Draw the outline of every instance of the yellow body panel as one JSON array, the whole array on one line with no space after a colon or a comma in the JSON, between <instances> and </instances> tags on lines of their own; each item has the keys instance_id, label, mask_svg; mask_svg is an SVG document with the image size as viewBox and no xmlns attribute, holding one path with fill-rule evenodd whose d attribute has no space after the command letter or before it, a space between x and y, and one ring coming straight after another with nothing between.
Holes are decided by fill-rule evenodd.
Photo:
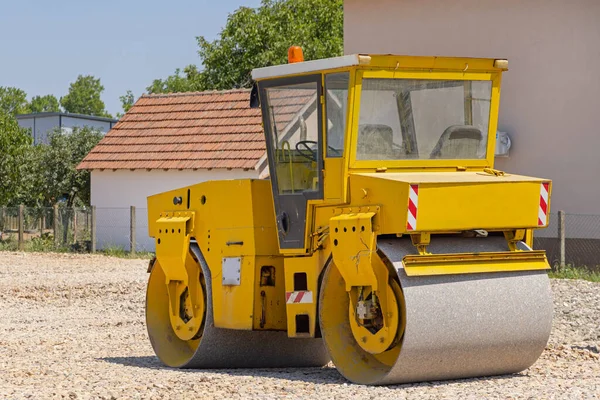
<instances>
[{"instance_id":1,"label":"yellow body panel","mask_svg":"<svg viewBox=\"0 0 600 400\"><path fill-rule=\"evenodd\" d=\"M344 203L346 199L347 180L344 177L344 158L328 158L324 160L325 166L325 177L324 198L326 202L336 204Z\"/></svg>"},{"instance_id":2,"label":"yellow body panel","mask_svg":"<svg viewBox=\"0 0 600 400\"><path fill-rule=\"evenodd\" d=\"M193 212L196 220L188 236L196 240L205 258L212 275L213 310L215 327L250 330L255 327L255 320L260 321L260 316L255 317L255 302L260 299L260 282L257 278L263 265L273 265L281 267L281 260L276 262L267 257L278 255L278 249L270 182L255 180L233 180L231 181L211 181L149 197L148 202L149 226L149 235L158 238L159 234L161 213L168 211L175 213L180 212ZM224 257L241 257L240 286L223 285L221 268ZM281 311L271 311L266 327L284 329L285 325L285 317L282 312L283 307L273 307ZM268 300L280 305L284 303L283 284L282 279L276 279L282 286L278 289L267 289L269 293ZM157 246L157 259L163 258L162 247ZM183 249L184 243L173 243L168 246ZM174 206L174 198L182 197L181 203ZM188 199L191 207L187 210Z\"/></svg>"},{"instance_id":3,"label":"yellow body panel","mask_svg":"<svg viewBox=\"0 0 600 400\"><path fill-rule=\"evenodd\" d=\"M308 257L285 257L285 291L289 294L291 299L293 293L303 291L310 293L310 301L294 303L293 300L286 302L287 326L288 337L314 337L317 325L317 306L319 279L322 270L326 264L328 253L319 251ZM308 331L297 325L297 316L308 316ZM306 287L298 287L297 284L303 284L304 280L299 277L295 277L295 273L306 277Z\"/></svg>"},{"instance_id":4,"label":"yellow body panel","mask_svg":"<svg viewBox=\"0 0 600 400\"><path fill-rule=\"evenodd\" d=\"M269 330L285 330L287 326L286 321L285 286L284 259L278 256L260 256L256 258L256 262L259 268L255 268L254 318L253 329L258 330L262 329Z\"/></svg>"},{"instance_id":5,"label":"yellow body panel","mask_svg":"<svg viewBox=\"0 0 600 400\"><path fill-rule=\"evenodd\" d=\"M496 176L481 172L427 172L423 173L371 173L351 174L350 179L351 196L354 204L360 205L375 204L382 205L381 234L406 233L407 210L409 186L414 184L419 186L417 225L415 232L445 232L477 229L496 230L505 230L519 228L541 228L538 224L538 212L540 197L540 184L549 180L515 175Z\"/></svg>"}]
</instances>

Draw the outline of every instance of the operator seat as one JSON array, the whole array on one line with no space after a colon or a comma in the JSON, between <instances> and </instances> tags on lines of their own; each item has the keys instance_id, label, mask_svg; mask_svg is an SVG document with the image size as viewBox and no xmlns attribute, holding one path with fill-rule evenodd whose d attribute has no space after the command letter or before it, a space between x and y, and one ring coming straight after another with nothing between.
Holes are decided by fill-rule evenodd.
<instances>
[{"instance_id":1,"label":"operator seat","mask_svg":"<svg viewBox=\"0 0 600 400\"><path fill-rule=\"evenodd\" d=\"M470 159L479 157L483 138L482 132L476 127L468 125L452 125L445 129L430 155L430 159Z\"/></svg>"},{"instance_id":2,"label":"operator seat","mask_svg":"<svg viewBox=\"0 0 600 400\"><path fill-rule=\"evenodd\" d=\"M358 139L358 145L357 152L360 159L394 159L393 142L393 129L389 126L381 124L365 124L359 126Z\"/></svg>"}]
</instances>

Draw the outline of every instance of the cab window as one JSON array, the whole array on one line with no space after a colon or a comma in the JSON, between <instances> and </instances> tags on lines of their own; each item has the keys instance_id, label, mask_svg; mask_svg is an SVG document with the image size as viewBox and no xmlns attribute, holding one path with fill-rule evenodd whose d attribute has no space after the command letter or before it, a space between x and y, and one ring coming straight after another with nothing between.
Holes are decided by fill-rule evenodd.
<instances>
[{"instance_id":1,"label":"cab window","mask_svg":"<svg viewBox=\"0 0 600 400\"><path fill-rule=\"evenodd\" d=\"M318 192L320 187L318 168L319 160L319 113L317 108L318 98L318 82L303 83L269 87L266 88L266 97L270 136L275 171L270 172L275 175L279 194L292 194L306 192Z\"/></svg>"},{"instance_id":2,"label":"cab window","mask_svg":"<svg viewBox=\"0 0 600 400\"><path fill-rule=\"evenodd\" d=\"M348 98L349 72L328 74L325 77L325 90L326 94L325 98L326 106L327 124L326 126L327 130L326 137L327 145L326 156L331 158L343 156L344 144L346 128L346 121Z\"/></svg>"}]
</instances>

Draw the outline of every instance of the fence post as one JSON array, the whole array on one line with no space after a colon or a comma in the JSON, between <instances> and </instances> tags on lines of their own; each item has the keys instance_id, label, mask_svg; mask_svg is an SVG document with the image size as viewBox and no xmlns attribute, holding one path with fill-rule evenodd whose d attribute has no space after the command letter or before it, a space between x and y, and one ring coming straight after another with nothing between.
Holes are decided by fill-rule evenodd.
<instances>
[{"instance_id":1,"label":"fence post","mask_svg":"<svg viewBox=\"0 0 600 400\"><path fill-rule=\"evenodd\" d=\"M58 222L59 217L58 206L56 203L53 207L53 230L55 245L59 245L59 231L58 227L59 221Z\"/></svg>"},{"instance_id":2,"label":"fence post","mask_svg":"<svg viewBox=\"0 0 600 400\"><path fill-rule=\"evenodd\" d=\"M24 205L20 204L22 205L19 205L18 218L18 247L19 251L24 251Z\"/></svg>"},{"instance_id":3,"label":"fence post","mask_svg":"<svg viewBox=\"0 0 600 400\"><path fill-rule=\"evenodd\" d=\"M77 210L74 206L72 209L73 217L73 243L77 243Z\"/></svg>"},{"instance_id":4,"label":"fence post","mask_svg":"<svg viewBox=\"0 0 600 400\"><path fill-rule=\"evenodd\" d=\"M96 252L96 206L91 206L91 213L90 230L91 248L91 252L94 253Z\"/></svg>"},{"instance_id":5,"label":"fence post","mask_svg":"<svg viewBox=\"0 0 600 400\"><path fill-rule=\"evenodd\" d=\"M559 250L560 260L560 268L564 268L566 264L566 240L565 219L565 215L564 211L558 211L558 230L560 246Z\"/></svg>"},{"instance_id":6,"label":"fence post","mask_svg":"<svg viewBox=\"0 0 600 400\"><path fill-rule=\"evenodd\" d=\"M40 237L43 237L44 233L45 225L45 216L44 209L42 208L40 208Z\"/></svg>"},{"instance_id":7,"label":"fence post","mask_svg":"<svg viewBox=\"0 0 600 400\"><path fill-rule=\"evenodd\" d=\"M1 231L5 230L5 226L6 224L5 220L6 214L6 207L4 206L2 206L0 212L0 231Z\"/></svg>"},{"instance_id":8,"label":"fence post","mask_svg":"<svg viewBox=\"0 0 600 400\"><path fill-rule=\"evenodd\" d=\"M136 251L136 211L135 206L131 206L130 209L130 253L135 255Z\"/></svg>"}]
</instances>

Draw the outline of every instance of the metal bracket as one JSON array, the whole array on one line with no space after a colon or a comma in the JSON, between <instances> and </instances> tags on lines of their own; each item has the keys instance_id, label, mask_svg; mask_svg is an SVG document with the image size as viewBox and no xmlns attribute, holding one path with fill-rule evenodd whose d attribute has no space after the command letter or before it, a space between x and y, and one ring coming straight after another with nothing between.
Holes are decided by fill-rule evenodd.
<instances>
[{"instance_id":1,"label":"metal bracket","mask_svg":"<svg viewBox=\"0 0 600 400\"><path fill-rule=\"evenodd\" d=\"M522 241L525 239L526 231L525 229L516 229L518 230L510 231L506 231L505 230L504 235L507 241L508 245L510 251L520 251L519 247L518 247L517 243Z\"/></svg>"},{"instance_id":2,"label":"metal bracket","mask_svg":"<svg viewBox=\"0 0 600 400\"><path fill-rule=\"evenodd\" d=\"M241 282L241 264L242 260L241 257L224 257L222 260L222 286L240 286Z\"/></svg>"},{"instance_id":3,"label":"metal bracket","mask_svg":"<svg viewBox=\"0 0 600 400\"><path fill-rule=\"evenodd\" d=\"M346 290L349 292L352 286L371 286L374 291L377 290L378 282L371 263L372 254L376 251L376 234L373 228L373 220L376 214L375 212L363 212L365 213L347 214L343 214L330 219L330 226L329 233L332 245L333 260L344 280L346 285Z\"/></svg>"},{"instance_id":4,"label":"metal bracket","mask_svg":"<svg viewBox=\"0 0 600 400\"><path fill-rule=\"evenodd\" d=\"M312 248L313 252L316 251L322 247L325 241L329 235L329 226L319 226L315 232L311 234L311 236L313 240L313 244Z\"/></svg>"},{"instance_id":5,"label":"metal bracket","mask_svg":"<svg viewBox=\"0 0 600 400\"><path fill-rule=\"evenodd\" d=\"M194 212L168 212L166 213L161 213L157 223L158 231L156 235L156 256L165 274L166 284L172 281L180 281L187 285L188 279L187 271L185 266L186 258L189 257L190 234L193 229Z\"/></svg>"},{"instance_id":6,"label":"metal bracket","mask_svg":"<svg viewBox=\"0 0 600 400\"><path fill-rule=\"evenodd\" d=\"M410 234L412 243L417 249L419 253L419 254L424 255L429 254L427 251L427 247L430 243L430 233L420 233L416 234Z\"/></svg>"}]
</instances>

